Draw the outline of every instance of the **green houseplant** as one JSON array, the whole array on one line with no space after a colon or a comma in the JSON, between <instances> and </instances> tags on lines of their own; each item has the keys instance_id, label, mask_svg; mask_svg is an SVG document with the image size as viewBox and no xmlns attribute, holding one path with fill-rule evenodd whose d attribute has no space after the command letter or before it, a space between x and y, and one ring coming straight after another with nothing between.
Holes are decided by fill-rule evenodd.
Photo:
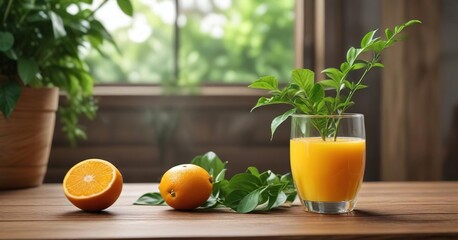
<instances>
[{"instance_id":1,"label":"green houseplant","mask_svg":"<svg viewBox=\"0 0 458 240\"><path fill-rule=\"evenodd\" d=\"M51 105L57 105L58 89L65 95L66 99L59 109L63 130L72 144L86 136L79 123L79 116L85 116L91 118L95 116L96 105L92 95L93 89L93 80L88 71L88 67L82 59L81 48L92 48L103 54L101 47L107 43L116 46L114 41L101 22L96 19L94 14L109 1L100 1L96 7L92 8L92 0L69 1L65 0L6 0L0 2L0 109L2 113L0 117L0 142L4 145L0 149L0 164L13 165L12 161L3 160L10 158L14 162L17 157L4 155L25 151L32 148L47 149L47 153L38 152L26 154L28 159L37 156L44 156L46 164L49 153L49 145L44 145L28 138L42 134L42 128L33 126L45 125L52 131L54 127L54 113L50 118L43 115L23 115L24 109L28 108L39 113L38 107L32 104L38 103L40 97L44 97L51 101ZM125 14L132 16L133 9L130 0L117 0L118 5ZM20 136L11 129L21 129L29 135ZM14 149L18 141L25 142L22 149ZM53 106L44 108L41 112L47 112L53 110ZM0 188L9 181L0 178ZM50 143L51 137L41 137ZM19 170L13 176L22 175ZM25 119L30 123L19 123ZM32 131L37 129L38 133L32 133ZM24 126L31 130L24 130ZM0 165L0 169L5 166Z\"/></svg>"}]
</instances>

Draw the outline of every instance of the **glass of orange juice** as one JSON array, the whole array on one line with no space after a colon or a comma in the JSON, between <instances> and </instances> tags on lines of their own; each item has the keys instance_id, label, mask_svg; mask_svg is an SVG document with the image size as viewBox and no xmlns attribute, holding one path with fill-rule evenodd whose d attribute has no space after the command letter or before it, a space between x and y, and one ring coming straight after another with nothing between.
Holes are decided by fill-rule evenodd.
<instances>
[{"instance_id":1,"label":"glass of orange juice","mask_svg":"<svg viewBox=\"0 0 458 240\"><path fill-rule=\"evenodd\" d=\"M360 114L326 115L298 115L292 115L290 147L290 159L293 178L301 201L306 211L329 214L339 214L349 212L353 210L357 201L357 195L363 179L365 166L365 139L364 116Z\"/></svg>"}]
</instances>

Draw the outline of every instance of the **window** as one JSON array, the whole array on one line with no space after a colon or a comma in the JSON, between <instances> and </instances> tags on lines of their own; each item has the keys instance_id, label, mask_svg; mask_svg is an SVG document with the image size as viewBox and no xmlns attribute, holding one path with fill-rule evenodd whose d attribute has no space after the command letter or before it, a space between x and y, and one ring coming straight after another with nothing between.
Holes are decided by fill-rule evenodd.
<instances>
[{"instance_id":1,"label":"window","mask_svg":"<svg viewBox=\"0 0 458 240\"><path fill-rule=\"evenodd\" d=\"M294 0L132 0L135 11L134 18L127 17L118 10L115 1L109 1L96 15L108 29L118 44L120 54L113 48L105 49L108 57L104 58L95 53L89 53L86 58L92 73L97 83L143 83L168 84L174 86L187 86L205 83L218 84L248 83L262 75L270 74L278 76L285 81L289 78L290 72L294 65Z\"/></svg>"}]
</instances>

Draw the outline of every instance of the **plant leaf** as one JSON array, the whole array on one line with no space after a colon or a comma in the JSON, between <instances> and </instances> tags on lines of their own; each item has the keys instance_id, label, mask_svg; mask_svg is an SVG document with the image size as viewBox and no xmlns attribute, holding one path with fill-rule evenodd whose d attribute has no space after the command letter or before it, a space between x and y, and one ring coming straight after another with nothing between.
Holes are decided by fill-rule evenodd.
<instances>
[{"instance_id":1,"label":"plant leaf","mask_svg":"<svg viewBox=\"0 0 458 240\"><path fill-rule=\"evenodd\" d=\"M356 59L357 54L357 50L353 47L350 47L348 51L347 52L346 59L350 66L353 65L353 64Z\"/></svg>"},{"instance_id":2,"label":"plant leaf","mask_svg":"<svg viewBox=\"0 0 458 240\"><path fill-rule=\"evenodd\" d=\"M244 198L249 192L248 193L244 191L240 190L235 190L227 194L226 193L223 204L228 207L234 210L236 210L242 198Z\"/></svg>"},{"instance_id":3,"label":"plant leaf","mask_svg":"<svg viewBox=\"0 0 458 240\"><path fill-rule=\"evenodd\" d=\"M378 62L376 63L375 63L371 66L376 67L384 68L384 64Z\"/></svg>"},{"instance_id":4,"label":"plant leaf","mask_svg":"<svg viewBox=\"0 0 458 240\"><path fill-rule=\"evenodd\" d=\"M289 117L296 113L297 108L294 108L290 110L281 115L274 118L271 124L271 139L272 141L275 132L278 127L279 126Z\"/></svg>"},{"instance_id":5,"label":"plant leaf","mask_svg":"<svg viewBox=\"0 0 458 240\"><path fill-rule=\"evenodd\" d=\"M349 89L353 89L353 83L349 82L351 81L345 80L343 81L346 88L347 87Z\"/></svg>"},{"instance_id":6,"label":"plant leaf","mask_svg":"<svg viewBox=\"0 0 458 240\"><path fill-rule=\"evenodd\" d=\"M352 70L357 70L365 68L367 64L365 63L355 63L352 68Z\"/></svg>"},{"instance_id":7,"label":"plant leaf","mask_svg":"<svg viewBox=\"0 0 458 240\"><path fill-rule=\"evenodd\" d=\"M162 197L159 192L153 192L151 193L147 193L138 198L134 203L134 205L165 205L164 199Z\"/></svg>"},{"instance_id":8,"label":"plant leaf","mask_svg":"<svg viewBox=\"0 0 458 240\"><path fill-rule=\"evenodd\" d=\"M14 43L14 37L10 32L6 32L0 31L0 51L5 52L9 50L13 47Z\"/></svg>"},{"instance_id":9,"label":"plant leaf","mask_svg":"<svg viewBox=\"0 0 458 240\"><path fill-rule=\"evenodd\" d=\"M407 27L408 26L410 26L416 24L421 24L422 22L418 20L414 19L412 20L411 20L404 24L403 25Z\"/></svg>"},{"instance_id":10,"label":"plant leaf","mask_svg":"<svg viewBox=\"0 0 458 240\"><path fill-rule=\"evenodd\" d=\"M311 100L315 103L317 103L321 101L324 97L324 91L323 87L319 84L315 84L312 89Z\"/></svg>"},{"instance_id":11,"label":"plant leaf","mask_svg":"<svg viewBox=\"0 0 458 240\"><path fill-rule=\"evenodd\" d=\"M216 177L216 178L213 179L213 183L216 184L214 183L218 183L224 180L225 178L225 174L227 170L226 168L222 170Z\"/></svg>"},{"instance_id":12,"label":"plant leaf","mask_svg":"<svg viewBox=\"0 0 458 240\"><path fill-rule=\"evenodd\" d=\"M131 17L133 16L133 8L132 4L130 0L117 0L117 3L120 9L127 15Z\"/></svg>"},{"instance_id":13,"label":"plant leaf","mask_svg":"<svg viewBox=\"0 0 458 240\"><path fill-rule=\"evenodd\" d=\"M362 84L360 84L356 86L356 90L358 90L363 89L368 87L369 86Z\"/></svg>"},{"instance_id":14,"label":"plant leaf","mask_svg":"<svg viewBox=\"0 0 458 240\"><path fill-rule=\"evenodd\" d=\"M373 39L374 36L377 31L378 30L375 30L368 32L363 38L361 41L361 48L365 48L370 44L372 43Z\"/></svg>"},{"instance_id":15,"label":"plant leaf","mask_svg":"<svg viewBox=\"0 0 458 240\"><path fill-rule=\"evenodd\" d=\"M263 76L248 86L248 87L253 88L259 89L274 90L278 90L278 81L276 77L272 76Z\"/></svg>"},{"instance_id":16,"label":"plant leaf","mask_svg":"<svg viewBox=\"0 0 458 240\"><path fill-rule=\"evenodd\" d=\"M336 89L338 88L338 84L335 81L331 80L322 80L317 83L320 84L325 90Z\"/></svg>"},{"instance_id":17,"label":"plant leaf","mask_svg":"<svg viewBox=\"0 0 458 240\"><path fill-rule=\"evenodd\" d=\"M258 188L262 185L262 183L259 178L249 173L239 173L235 175L228 181L228 184L224 184L220 187L225 196L236 190L248 193Z\"/></svg>"},{"instance_id":18,"label":"plant leaf","mask_svg":"<svg viewBox=\"0 0 458 240\"><path fill-rule=\"evenodd\" d=\"M384 49L390 45L389 42L381 41L383 40L379 40L375 42L372 46L373 50L378 53L379 53L384 50Z\"/></svg>"},{"instance_id":19,"label":"plant leaf","mask_svg":"<svg viewBox=\"0 0 458 240\"><path fill-rule=\"evenodd\" d=\"M333 68L327 68L322 71L322 73L326 73L326 75L336 82L339 82L343 75L343 74L339 69Z\"/></svg>"},{"instance_id":20,"label":"plant leaf","mask_svg":"<svg viewBox=\"0 0 458 240\"><path fill-rule=\"evenodd\" d=\"M261 97L259 98L257 104L250 110L252 111L259 107L268 105L277 104L290 104L286 101L282 100L282 97L280 96L274 96L269 98L263 97Z\"/></svg>"},{"instance_id":21,"label":"plant leaf","mask_svg":"<svg viewBox=\"0 0 458 240\"><path fill-rule=\"evenodd\" d=\"M276 196L274 195L275 198L272 199L276 199L275 200L271 206L269 203L269 209L275 208L279 206L280 206L285 203L287 199L287 195L282 191L279 191Z\"/></svg>"},{"instance_id":22,"label":"plant leaf","mask_svg":"<svg viewBox=\"0 0 458 240\"><path fill-rule=\"evenodd\" d=\"M67 35L62 18L59 15L52 11L49 11L49 16L52 23L52 25L54 36L56 39L59 38L64 37Z\"/></svg>"},{"instance_id":23,"label":"plant leaf","mask_svg":"<svg viewBox=\"0 0 458 240\"><path fill-rule=\"evenodd\" d=\"M259 203L260 197L265 188L259 188L249 193L249 194L242 198L237 207L236 211L240 213L247 213L252 211L257 207Z\"/></svg>"},{"instance_id":24,"label":"plant leaf","mask_svg":"<svg viewBox=\"0 0 458 240\"><path fill-rule=\"evenodd\" d=\"M28 85L36 75L38 72L38 65L34 60L25 58L19 58L18 61L18 72L21 79L24 83L24 85Z\"/></svg>"},{"instance_id":25,"label":"plant leaf","mask_svg":"<svg viewBox=\"0 0 458 240\"><path fill-rule=\"evenodd\" d=\"M343 62L340 67L341 72L344 72L349 69L349 64L347 62Z\"/></svg>"},{"instance_id":26,"label":"plant leaf","mask_svg":"<svg viewBox=\"0 0 458 240\"><path fill-rule=\"evenodd\" d=\"M385 30L386 39L390 39L393 35L393 31L391 29L387 28Z\"/></svg>"},{"instance_id":27,"label":"plant leaf","mask_svg":"<svg viewBox=\"0 0 458 240\"><path fill-rule=\"evenodd\" d=\"M292 79L294 83L298 85L300 89L304 90L307 94L311 91L314 84L314 72L308 69L294 69L292 73Z\"/></svg>"},{"instance_id":28,"label":"plant leaf","mask_svg":"<svg viewBox=\"0 0 458 240\"><path fill-rule=\"evenodd\" d=\"M218 177L224 179L224 175L220 176L218 175L225 169L226 163L222 162L221 160L214 152L210 151L203 155L196 156L191 162L192 164L197 165L203 168L212 176L214 180Z\"/></svg>"},{"instance_id":29,"label":"plant leaf","mask_svg":"<svg viewBox=\"0 0 458 240\"><path fill-rule=\"evenodd\" d=\"M259 177L260 174L257 168L252 166L251 166L247 168L247 173L249 173L257 177Z\"/></svg>"},{"instance_id":30,"label":"plant leaf","mask_svg":"<svg viewBox=\"0 0 458 240\"><path fill-rule=\"evenodd\" d=\"M212 196L209 197L209 198L203 205L199 206L199 209L205 209L217 207L219 203L218 201L218 197L216 197L212 195Z\"/></svg>"},{"instance_id":31,"label":"plant leaf","mask_svg":"<svg viewBox=\"0 0 458 240\"><path fill-rule=\"evenodd\" d=\"M12 113L21 94L21 89L19 83L13 80L9 80L4 83L0 85L0 110L7 119Z\"/></svg>"}]
</instances>

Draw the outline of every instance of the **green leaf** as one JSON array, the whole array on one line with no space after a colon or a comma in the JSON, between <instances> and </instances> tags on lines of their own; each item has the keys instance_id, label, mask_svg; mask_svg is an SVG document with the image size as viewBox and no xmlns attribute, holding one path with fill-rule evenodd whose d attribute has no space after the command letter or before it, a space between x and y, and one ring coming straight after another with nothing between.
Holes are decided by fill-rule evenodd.
<instances>
[{"instance_id":1,"label":"green leaf","mask_svg":"<svg viewBox=\"0 0 458 240\"><path fill-rule=\"evenodd\" d=\"M346 59L349 64L349 65L353 65L353 64L356 59L356 55L357 51L354 47L351 47L347 52Z\"/></svg>"},{"instance_id":2,"label":"green leaf","mask_svg":"<svg viewBox=\"0 0 458 240\"><path fill-rule=\"evenodd\" d=\"M0 110L7 119L12 113L21 94L21 89L19 83L13 80L9 80L4 83L0 85Z\"/></svg>"},{"instance_id":3,"label":"green leaf","mask_svg":"<svg viewBox=\"0 0 458 240\"><path fill-rule=\"evenodd\" d=\"M35 0L20 0L22 1L18 1L22 6L23 7L26 9L31 10L35 8Z\"/></svg>"},{"instance_id":4,"label":"green leaf","mask_svg":"<svg viewBox=\"0 0 458 240\"><path fill-rule=\"evenodd\" d=\"M346 80L343 81L346 88L347 87L349 89L353 89L353 85L350 81Z\"/></svg>"},{"instance_id":5,"label":"green leaf","mask_svg":"<svg viewBox=\"0 0 458 240\"><path fill-rule=\"evenodd\" d=\"M304 90L307 94L311 91L314 84L314 72L308 69L294 69L292 73L292 79L294 83L298 85L300 89Z\"/></svg>"},{"instance_id":6,"label":"green leaf","mask_svg":"<svg viewBox=\"0 0 458 240\"><path fill-rule=\"evenodd\" d=\"M222 181L225 179L225 174L227 170L226 168L222 170L216 177L216 178L213 179L213 182L214 184Z\"/></svg>"},{"instance_id":7,"label":"green leaf","mask_svg":"<svg viewBox=\"0 0 458 240\"><path fill-rule=\"evenodd\" d=\"M275 132L278 127L279 126L286 120L291 116L296 113L297 108L294 108L290 110L281 115L274 118L271 124L271 139L272 141Z\"/></svg>"},{"instance_id":8,"label":"green leaf","mask_svg":"<svg viewBox=\"0 0 458 240\"><path fill-rule=\"evenodd\" d=\"M287 195L282 191L278 191L276 195L273 195L272 199L274 200L272 204L269 204L268 210L280 206L285 203L287 199ZM270 199L269 200L270 202Z\"/></svg>"},{"instance_id":9,"label":"green leaf","mask_svg":"<svg viewBox=\"0 0 458 240\"><path fill-rule=\"evenodd\" d=\"M366 63L355 63L352 68L352 70L357 70L365 68L367 65Z\"/></svg>"},{"instance_id":10,"label":"green leaf","mask_svg":"<svg viewBox=\"0 0 458 240\"><path fill-rule=\"evenodd\" d=\"M386 39L390 39L393 35L393 33L391 29L387 28L385 30Z\"/></svg>"},{"instance_id":11,"label":"green leaf","mask_svg":"<svg viewBox=\"0 0 458 240\"><path fill-rule=\"evenodd\" d=\"M234 210L236 210L240 201L250 192L246 192L241 190L235 190L229 193L225 196L223 204L228 207Z\"/></svg>"},{"instance_id":12,"label":"green leaf","mask_svg":"<svg viewBox=\"0 0 458 240\"><path fill-rule=\"evenodd\" d=\"M214 196L216 195L211 195L209 198L203 205L199 206L199 209L204 209L213 208L215 207L219 204L218 199L219 201L218 195Z\"/></svg>"},{"instance_id":13,"label":"green leaf","mask_svg":"<svg viewBox=\"0 0 458 240\"><path fill-rule=\"evenodd\" d=\"M255 81L247 87L259 89L274 90L278 90L278 81L276 77L270 76L264 76Z\"/></svg>"},{"instance_id":14,"label":"green leaf","mask_svg":"<svg viewBox=\"0 0 458 240\"><path fill-rule=\"evenodd\" d=\"M164 200L159 192L153 192L151 193L147 193L138 198L134 203L134 205L165 205L165 204Z\"/></svg>"},{"instance_id":15,"label":"green leaf","mask_svg":"<svg viewBox=\"0 0 458 240\"><path fill-rule=\"evenodd\" d=\"M262 183L259 178L249 173L239 173L235 175L226 183L228 184L222 184L221 186L221 190L225 196L236 190L244 192L247 194L252 191L258 188L262 185Z\"/></svg>"},{"instance_id":16,"label":"green leaf","mask_svg":"<svg viewBox=\"0 0 458 240\"><path fill-rule=\"evenodd\" d=\"M49 16L52 23L52 25L54 36L57 39L63 37L64 37L67 35L63 22L62 18L59 15L52 11L49 11Z\"/></svg>"},{"instance_id":17,"label":"green leaf","mask_svg":"<svg viewBox=\"0 0 458 240\"><path fill-rule=\"evenodd\" d=\"M322 80L317 83L319 84L326 90L337 89L338 87L338 83L337 83L333 80Z\"/></svg>"},{"instance_id":18,"label":"green leaf","mask_svg":"<svg viewBox=\"0 0 458 240\"><path fill-rule=\"evenodd\" d=\"M379 53L385 49L388 45L388 43L384 41L380 40L379 40L373 44L372 47L375 52Z\"/></svg>"},{"instance_id":19,"label":"green leaf","mask_svg":"<svg viewBox=\"0 0 458 240\"><path fill-rule=\"evenodd\" d=\"M214 178L215 178L225 169L226 163L222 162L221 160L214 152L210 151L203 155L197 156L191 161L192 164L197 165L203 168ZM224 176L220 176L220 178L224 178Z\"/></svg>"},{"instance_id":20,"label":"green leaf","mask_svg":"<svg viewBox=\"0 0 458 240\"><path fill-rule=\"evenodd\" d=\"M0 51L5 52L9 50L13 47L14 43L14 37L10 32L6 32L0 31Z\"/></svg>"},{"instance_id":21,"label":"green leaf","mask_svg":"<svg viewBox=\"0 0 458 240\"><path fill-rule=\"evenodd\" d=\"M361 48L365 48L370 44L372 43L373 39L374 36L377 31L378 30L375 30L368 32L363 38L361 41Z\"/></svg>"},{"instance_id":22,"label":"green leaf","mask_svg":"<svg viewBox=\"0 0 458 240\"><path fill-rule=\"evenodd\" d=\"M384 65L382 63L376 62L378 63L375 63L371 66L376 67L384 68Z\"/></svg>"},{"instance_id":23,"label":"green leaf","mask_svg":"<svg viewBox=\"0 0 458 240\"><path fill-rule=\"evenodd\" d=\"M132 17L133 15L133 8L132 4L130 0L117 0L117 3L120 9L127 15Z\"/></svg>"},{"instance_id":24,"label":"green leaf","mask_svg":"<svg viewBox=\"0 0 458 240\"><path fill-rule=\"evenodd\" d=\"M9 50L3 53L10 59L13 60L17 60L18 58L16 52L12 49Z\"/></svg>"},{"instance_id":25,"label":"green leaf","mask_svg":"<svg viewBox=\"0 0 458 240\"><path fill-rule=\"evenodd\" d=\"M25 58L22 58L18 59L18 72L21 79L24 83L24 85L28 85L35 77L38 72L38 65L34 60Z\"/></svg>"},{"instance_id":26,"label":"green leaf","mask_svg":"<svg viewBox=\"0 0 458 240\"><path fill-rule=\"evenodd\" d=\"M356 85L356 90L358 90L363 89L368 87L369 86L362 84L358 84L360 85Z\"/></svg>"},{"instance_id":27,"label":"green leaf","mask_svg":"<svg viewBox=\"0 0 458 240\"><path fill-rule=\"evenodd\" d=\"M341 73L342 72L344 72L348 70L349 68L349 64L347 62L343 62L340 66Z\"/></svg>"},{"instance_id":28,"label":"green leaf","mask_svg":"<svg viewBox=\"0 0 458 240\"><path fill-rule=\"evenodd\" d=\"M259 203L260 197L265 188L260 188L251 192L242 199L238 205L236 211L240 213L247 213L252 211L257 207Z\"/></svg>"},{"instance_id":29,"label":"green leaf","mask_svg":"<svg viewBox=\"0 0 458 240\"><path fill-rule=\"evenodd\" d=\"M422 22L418 20L414 19L412 20L411 20L407 22L404 24L403 25L407 27L408 26L410 26L416 24L421 24Z\"/></svg>"},{"instance_id":30,"label":"green leaf","mask_svg":"<svg viewBox=\"0 0 458 240\"><path fill-rule=\"evenodd\" d=\"M277 176L272 171L268 170L260 174L259 177L263 184L270 184L279 183L279 180Z\"/></svg>"},{"instance_id":31,"label":"green leaf","mask_svg":"<svg viewBox=\"0 0 458 240\"><path fill-rule=\"evenodd\" d=\"M317 104L316 108L317 114L321 114L324 115L328 114L328 110L326 105L326 100L325 102L324 98ZM329 112L332 111L331 109Z\"/></svg>"},{"instance_id":32,"label":"green leaf","mask_svg":"<svg viewBox=\"0 0 458 240\"><path fill-rule=\"evenodd\" d=\"M260 174L257 168L252 166L251 166L247 168L247 172L257 177L259 177Z\"/></svg>"},{"instance_id":33,"label":"green leaf","mask_svg":"<svg viewBox=\"0 0 458 240\"><path fill-rule=\"evenodd\" d=\"M336 82L340 82L341 77L342 79L343 74L339 69L333 68L327 68L322 71L322 73L326 73L326 75Z\"/></svg>"},{"instance_id":34,"label":"green leaf","mask_svg":"<svg viewBox=\"0 0 458 240\"><path fill-rule=\"evenodd\" d=\"M88 34L96 38L102 38L102 39L107 41L111 43L115 48L118 53L121 53L121 51L111 35L100 21L93 19L90 23L90 28ZM102 56L106 55L101 51L101 49L96 47L96 49ZM94 44L98 44L95 41ZM97 41L101 40L99 39L100 40L95 40Z\"/></svg>"},{"instance_id":35,"label":"green leaf","mask_svg":"<svg viewBox=\"0 0 458 240\"><path fill-rule=\"evenodd\" d=\"M281 96L274 96L270 98L260 97L257 103L251 110L252 111L259 107L268 105L277 104L289 104L288 102L283 100Z\"/></svg>"},{"instance_id":36,"label":"green leaf","mask_svg":"<svg viewBox=\"0 0 458 240\"><path fill-rule=\"evenodd\" d=\"M317 103L321 101L324 97L324 91L323 87L319 84L315 84L313 87L311 97L310 97L313 102Z\"/></svg>"}]
</instances>

